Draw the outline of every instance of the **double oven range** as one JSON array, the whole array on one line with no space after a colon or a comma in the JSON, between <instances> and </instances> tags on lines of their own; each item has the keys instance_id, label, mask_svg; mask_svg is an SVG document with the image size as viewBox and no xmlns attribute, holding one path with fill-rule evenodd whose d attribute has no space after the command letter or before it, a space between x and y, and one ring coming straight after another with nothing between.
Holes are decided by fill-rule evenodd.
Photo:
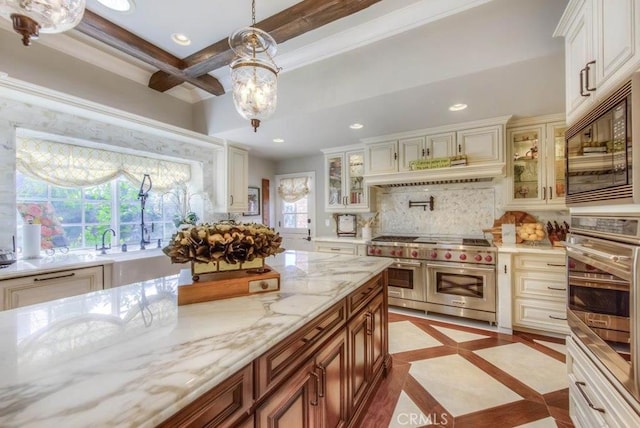
<instances>
[{"instance_id":1,"label":"double oven range","mask_svg":"<svg viewBox=\"0 0 640 428\"><path fill-rule=\"evenodd\" d=\"M393 258L394 262L389 268L389 304L396 306L481 320L496 323L496 248L484 239L448 237L380 236L371 240L367 246L367 255L372 256Z\"/></svg>"}]
</instances>

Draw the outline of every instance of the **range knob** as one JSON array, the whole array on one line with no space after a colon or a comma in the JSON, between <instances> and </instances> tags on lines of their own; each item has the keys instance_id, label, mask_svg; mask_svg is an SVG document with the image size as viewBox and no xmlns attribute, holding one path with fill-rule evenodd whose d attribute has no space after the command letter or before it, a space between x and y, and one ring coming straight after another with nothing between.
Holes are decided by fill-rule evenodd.
<instances>
[{"instance_id":1,"label":"range knob","mask_svg":"<svg viewBox=\"0 0 640 428\"><path fill-rule=\"evenodd\" d=\"M572 269L576 267L576 266L575 262L571 260L570 262L569 260L569 268L573 268Z\"/></svg>"},{"instance_id":2,"label":"range knob","mask_svg":"<svg viewBox=\"0 0 640 428\"><path fill-rule=\"evenodd\" d=\"M412 250L414 251L411 251L411 257L416 258L418 257L418 252L416 250Z\"/></svg>"},{"instance_id":3,"label":"range knob","mask_svg":"<svg viewBox=\"0 0 640 428\"><path fill-rule=\"evenodd\" d=\"M452 256L451 253L447 252L447 254L446 252L444 256L445 258L446 259L451 259Z\"/></svg>"},{"instance_id":4,"label":"range knob","mask_svg":"<svg viewBox=\"0 0 640 428\"><path fill-rule=\"evenodd\" d=\"M433 259L437 258L437 253L436 251L433 251L430 253L430 257Z\"/></svg>"},{"instance_id":5,"label":"range knob","mask_svg":"<svg viewBox=\"0 0 640 428\"><path fill-rule=\"evenodd\" d=\"M381 255L382 251L379 247L377 250L376 248L376 253L377 255Z\"/></svg>"},{"instance_id":6,"label":"range knob","mask_svg":"<svg viewBox=\"0 0 640 428\"><path fill-rule=\"evenodd\" d=\"M482 255L478 254L474 257L475 261L479 262L482 261Z\"/></svg>"},{"instance_id":7,"label":"range knob","mask_svg":"<svg viewBox=\"0 0 640 428\"><path fill-rule=\"evenodd\" d=\"M396 252L396 256L401 257L402 257L403 253L403 251L401 250L397 250Z\"/></svg>"},{"instance_id":8,"label":"range knob","mask_svg":"<svg viewBox=\"0 0 640 428\"><path fill-rule=\"evenodd\" d=\"M464 260L468 259L467 258L466 254L463 253L459 255L459 259L464 261Z\"/></svg>"},{"instance_id":9,"label":"range knob","mask_svg":"<svg viewBox=\"0 0 640 428\"><path fill-rule=\"evenodd\" d=\"M487 262L491 262L493 259L491 255L487 255L486 257L485 255L485 261Z\"/></svg>"},{"instance_id":10,"label":"range knob","mask_svg":"<svg viewBox=\"0 0 640 428\"><path fill-rule=\"evenodd\" d=\"M390 252L391 256L395 256L396 255L396 251L395 250L391 250Z\"/></svg>"},{"instance_id":11,"label":"range knob","mask_svg":"<svg viewBox=\"0 0 640 428\"><path fill-rule=\"evenodd\" d=\"M368 249L368 254L370 255L374 255L375 253L375 248L372 248L372 247Z\"/></svg>"}]
</instances>

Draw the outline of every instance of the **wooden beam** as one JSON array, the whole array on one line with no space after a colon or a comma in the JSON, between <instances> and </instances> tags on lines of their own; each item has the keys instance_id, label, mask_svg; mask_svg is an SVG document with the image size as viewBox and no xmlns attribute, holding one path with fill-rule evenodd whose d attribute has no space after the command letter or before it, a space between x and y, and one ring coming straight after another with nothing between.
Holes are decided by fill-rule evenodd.
<instances>
[{"instance_id":1,"label":"wooden beam","mask_svg":"<svg viewBox=\"0 0 640 428\"><path fill-rule=\"evenodd\" d=\"M201 76L190 76L183 71L186 65L184 61L148 42L143 39L103 18L87 9L81 21L75 29L133 57L157 68L172 78L170 79L163 76L163 80L170 80L169 84L165 84L165 91L186 81L202 89L215 95L224 95L224 89L217 79L205 73Z\"/></svg>"},{"instance_id":2,"label":"wooden beam","mask_svg":"<svg viewBox=\"0 0 640 428\"><path fill-rule=\"evenodd\" d=\"M382 0L304 0L287 9L256 24L256 27L268 32L278 43L282 43L293 38L364 9ZM184 59L185 67L182 72L191 77L199 76L229 64L233 58L233 54L225 38L189 56ZM174 84L176 80L172 78L169 72L158 72L154 76L154 89L164 91L180 83Z\"/></svg>"}]
</instances>

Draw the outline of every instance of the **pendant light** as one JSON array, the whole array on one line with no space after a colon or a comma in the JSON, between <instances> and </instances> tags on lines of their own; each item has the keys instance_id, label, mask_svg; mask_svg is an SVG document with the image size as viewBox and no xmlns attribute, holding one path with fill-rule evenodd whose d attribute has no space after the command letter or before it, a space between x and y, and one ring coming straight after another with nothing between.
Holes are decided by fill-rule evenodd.
<instances>
[{"instance_id":1,"label":"pendant light","mask_svg":"<svg viewBox=\"0 0 640 428\"><path fill-rule=\"evenodd\" d=\"M81 21L85 8L86 0L0 0L0 16L12 22L14 30L22 36L22 41L25 46L30 46L31 40L39 38L39 33L59 33L72 29Z\"/></svg>"},{"instance_id":2,"label":"pendant light","mask_svg":"<svg viewBox=\"0 0 640 428\"><path fill-rule=\"evenodd\" d=\"M275 111L277 103L277 75L280 69L275 65L273 58L278 50L275 40L266 32L255 27L255 0L252 0L252 26L239 29L229 37L229 45L237 56L230 64L231 72L233 101L236 109L241 116L250 121L255 133L261 121L271 116Z\"/></svg>"}]
</instances>

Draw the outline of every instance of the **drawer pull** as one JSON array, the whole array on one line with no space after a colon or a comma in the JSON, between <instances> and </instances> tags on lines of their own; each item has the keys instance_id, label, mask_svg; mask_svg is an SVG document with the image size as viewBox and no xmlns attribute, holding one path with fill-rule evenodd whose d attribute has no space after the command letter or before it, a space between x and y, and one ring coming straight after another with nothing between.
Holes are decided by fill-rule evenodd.
<instances>
[{"instance_id":1,"label":"drawer pull","mask_svg":"<svg viewBox=\"0 0 640 428\"><path fill-rule=\"evenodd\" d=\"M575 385L576 385L579 391L587 403L590 408L597 411L602 413L606 413L604 408L596 407L595 406L591 401L582 387L587 385L585 384L587 383L580 381L575 381Z\"/></svg>"},{"instance_id":2,"label":"drawer pull","mask_svg":"<svg viewBox=\"0 0 640 428\"><path fill-rule=\"evenodd\" d=\"M549 318L557 320L561 320L565 321L568 319L565 317L558 317L551 315L549 315Z\"/></svg>"},{"instance_id":3,"label":"drawer pull","mask_svg":"<svg viewBox=\"0 0 640 428\"><path fill-rule=\"evenodd\" d=\"M566 264L561 264L547 263L546 265L550 267L566 267Z\"/></svg>"},{"instance_id":4,"label":"drawer pull","mask_svg":"<svg viewBox=\"0 0 640 428\"><path fill-rule=\"evenodd\" d=\"M361 292L361 295L366 295L370 293L373 289L373 287L369 287L366 291Z\"/></svg>"},{"instance_id":5,"label":"drawer pull","mask_svg":"<svg viewBox=\"0 0 640 428\"><path fill-rule=\"evenodd\" d=\"M547 288L550 290L559 291L565 291L568 289L564 288L560 288L548 286Z\"/></svg>"},{"instance_id":6,"label":"drawer pull","mask_svg":"<svg viewBox=\"0 0 640 428\"><path fill-rule=\"evenodd\" d=\"M34 278L34 282L38 282L39 281L41 282L46 281L63 278L66 278L75 276L75 273L72 273L68 274L51 277L45 278Z\"/></svg>"},{"instance_id":7,"label":"drawer pull","mask_svg":"<svg viewBox=\"0 0 640 428\"><path fill-rule=\"evenodd\" d=\"M331 251L339 251L342 249L340 248L330 248Z\"/></svg>"}]
</instances>

